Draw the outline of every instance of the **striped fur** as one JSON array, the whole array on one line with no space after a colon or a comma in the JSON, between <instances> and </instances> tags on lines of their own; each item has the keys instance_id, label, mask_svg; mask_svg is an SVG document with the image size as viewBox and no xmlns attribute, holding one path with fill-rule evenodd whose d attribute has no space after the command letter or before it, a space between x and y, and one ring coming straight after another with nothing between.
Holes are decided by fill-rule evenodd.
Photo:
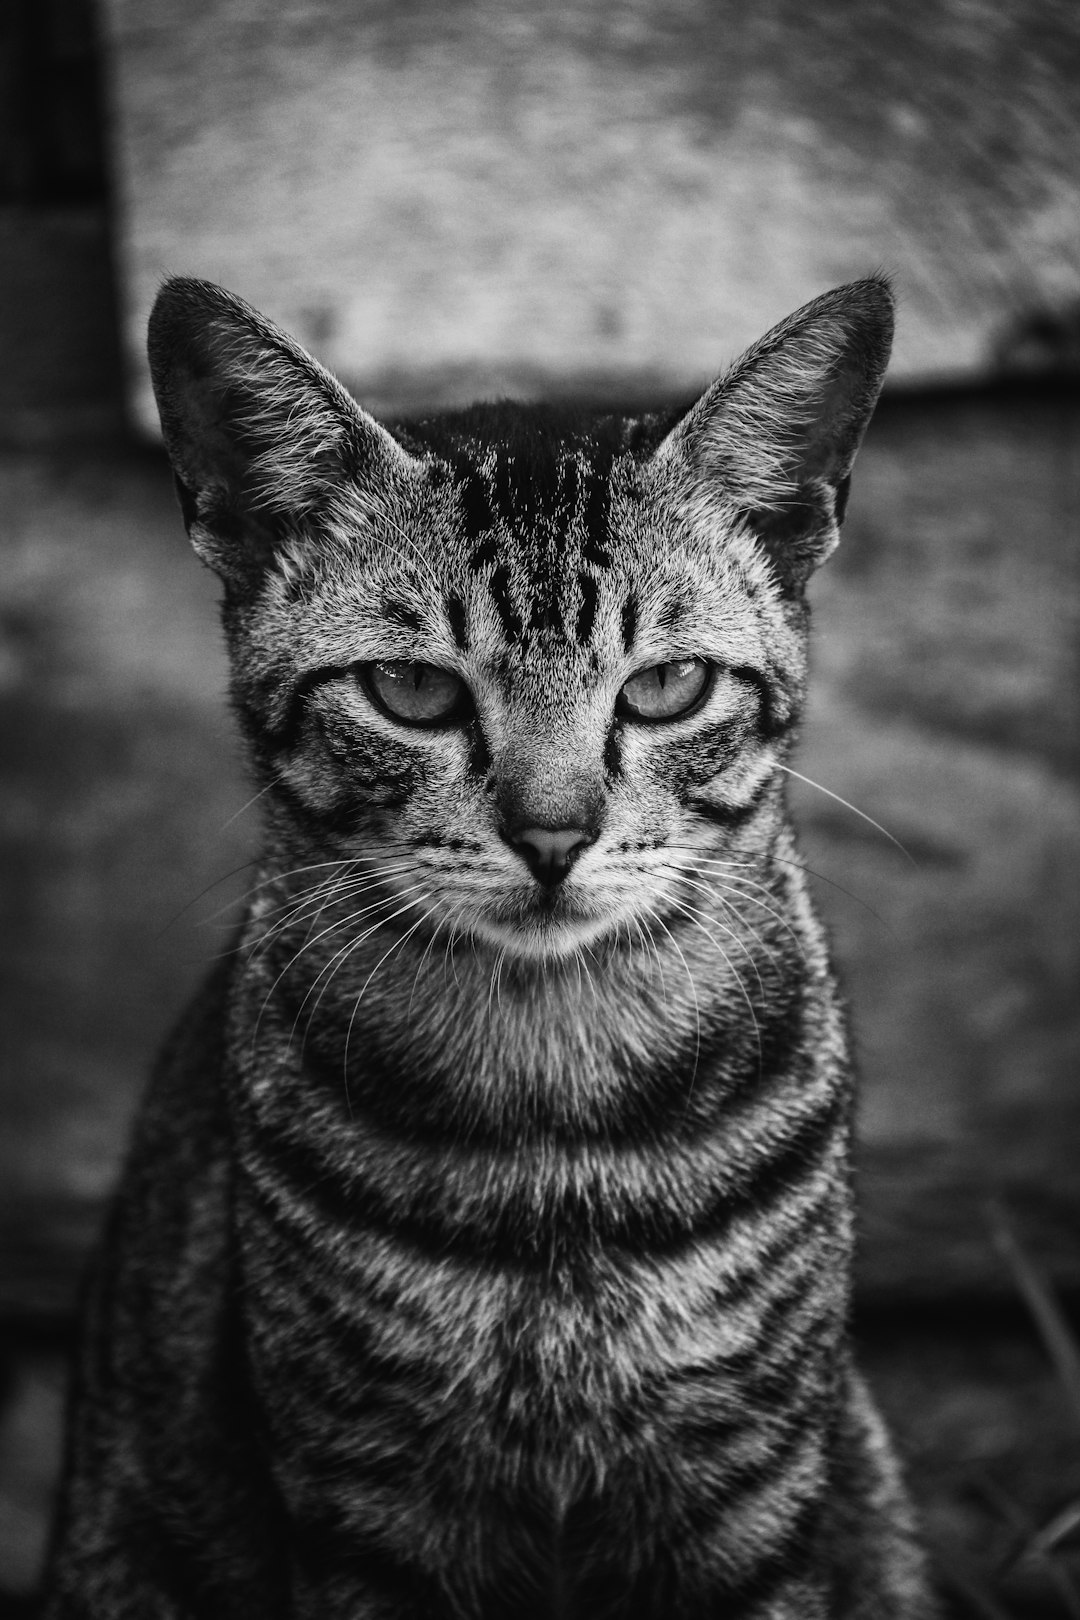
<instances>
[{"instance_id":1,"label":"striped fur","mask_svg":"<svg viewBox=\"0 0 1080 1620\"><path fill-rule=\"evenodd\" d=\"M805 684L805 577L835 544L852 460L882 379L892 324L888 289L875 279L828 293L772 332L688 412L632 419L499 405L383 429L288 339L237 299L201 282L169 282L151 322L151 355L163 424L193 544L222 577L235 706L266 791L268 838L235 959L219 972L167 1050L144 1112L92 1302L53 1566L49 1616L308 1617L324 1620L916 1620L932 1611L890 1445L849 1357L851 1061L835 983L786 817L783 784ZM378 703L364 670L397 659L457 675L464 705L445 723L406 726ZM710 684L695 708L658 724L634 719L620 694L631 676L681 660L706 660ZM563 881L544 881L523 857L522 829L583 830Z\"/></svg>"}]
</instances>

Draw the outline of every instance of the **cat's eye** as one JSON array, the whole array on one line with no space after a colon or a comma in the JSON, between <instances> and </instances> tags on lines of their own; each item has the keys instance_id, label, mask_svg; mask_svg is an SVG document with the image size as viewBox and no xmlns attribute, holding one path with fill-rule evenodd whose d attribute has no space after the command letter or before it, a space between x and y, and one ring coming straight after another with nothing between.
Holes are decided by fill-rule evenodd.
<instances>
[{"instance_id":1,"label":"cat's eye","mask_svg":"<svg viewBox=\"0 0 1080 1620\"><path fill-rule=\"evenodd\" d=\"M461 714L467 705L467 689L462 679L452 672L424 662L397 660L384 660L361 666L358 673L369 694L380 708L392 718L406 724L424 726L447 723Z\"/></svg>"},{"instance_id":2,"label":"cat's eye","mask_svg":"<svg viewBox=\"0 0 1080 1620\"><path fill-rule=\"evenodd\" d=\"M699 702L708 687L711 667L701 658L692 658L661 663L639 672L626 682L619 693L618 712L631 719L649 722L670 720L685 714Z\"/></svg>"}]
</instances>

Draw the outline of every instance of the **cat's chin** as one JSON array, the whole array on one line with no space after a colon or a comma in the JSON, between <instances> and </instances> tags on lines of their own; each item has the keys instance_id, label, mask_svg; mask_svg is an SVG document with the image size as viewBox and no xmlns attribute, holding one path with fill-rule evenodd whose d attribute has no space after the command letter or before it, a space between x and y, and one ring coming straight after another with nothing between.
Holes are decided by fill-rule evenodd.
<instances>
[{"instance_id":1,"label":"cat's chin","mask_svg":"<svg viewBox=\"0 0 1080 1620\"><path fill-rule=\"evenodd\" d=\"M471 932L475 940L505 955L535 961L570 958L582 949L592 946L612 932L613 923L605 918L556 917L536 914L512 921L493 918L479 918L473 922Z\"/></svg>"}]
</instances>

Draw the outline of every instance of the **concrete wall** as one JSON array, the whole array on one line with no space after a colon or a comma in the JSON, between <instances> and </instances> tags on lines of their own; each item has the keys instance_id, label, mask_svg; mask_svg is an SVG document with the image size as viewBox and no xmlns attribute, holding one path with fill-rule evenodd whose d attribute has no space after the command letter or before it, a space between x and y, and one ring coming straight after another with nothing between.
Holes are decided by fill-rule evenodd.
<instances>
[{"instance_id":1,"label":"concrete wall","mask_svg":"<svg viewBox=\"0 0 1080 1620\"><path fill-rule=\"evenodd\" d=\"M147 309L164 273L195 273L225 283L280 320L374 403L395 408L491 392L680 390L695 386L782 315L826 287L882 264L896 273L903 311L894 378L966 375L1066 346L1080 295L1080 13L1066 0L911 0L902 7L863 0L769 0L751 7L734 0L410 0L406 3L251 0L107 0L129 354L140 422L153 424L141 357Z\"/></svg>"}]
</instances>

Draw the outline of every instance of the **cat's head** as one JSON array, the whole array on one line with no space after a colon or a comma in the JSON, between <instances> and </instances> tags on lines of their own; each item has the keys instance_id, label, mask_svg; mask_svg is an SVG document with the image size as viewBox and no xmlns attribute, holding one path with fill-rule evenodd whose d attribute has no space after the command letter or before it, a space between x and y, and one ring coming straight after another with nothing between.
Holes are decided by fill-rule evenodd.
<instances>
[{"instance_id":1,"label":"cat's head","mask_svg":"<svg viewBox=\"0 0 1080 1620\"><path fill-rule=\"evenodd\" d=\"M290 861L354 860L374 869L400 906L385 913L386 926L442 929L521 958L563 955L590 941L664 926L708 861L759 861L783 820L780 764L799 711L805 667L803 585L837 542L852 462L881 385L892 333L892 296L877 277L828 292L772 330L685 412L642 418L578 415L540 407L494 404L389 430L367 415L323 368L244 302L203 281L168 281L150 319L150 358L162 425L194 547L223 580L235 702L265 780L276 842Z\"/></svg>"}]
</instances>

